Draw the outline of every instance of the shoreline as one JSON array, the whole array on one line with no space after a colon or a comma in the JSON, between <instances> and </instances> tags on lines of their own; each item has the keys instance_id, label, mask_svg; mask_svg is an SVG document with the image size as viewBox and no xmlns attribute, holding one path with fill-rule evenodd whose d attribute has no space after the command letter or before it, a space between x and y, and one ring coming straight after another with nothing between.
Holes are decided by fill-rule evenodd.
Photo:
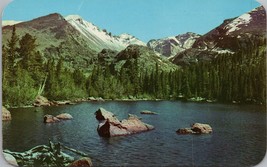
<instances>
[{"instance_id":1,"label":"shoreline","mask_svg":"<svg viewBox=\"0 0 267 167\"><path fill-rule=\"evenodd\" d=\"M254 102L250 101L246 103L246 102L235 101L229 102L222 102L215 100L211 100L203 98L195 97L187 99L183 98L173 99L152 99L154 98L148 99L147 98L141 99L104 99L100 97L96 98L80 98L72 100L54 100L48 101L49 105L41 105L37 106L33 103L30 105L16 106L2 105L9 109L22 108L29 108L46 107L68 105L73 105L78 104L84 102L108 102L112 101L117 102L131 102L150 101L178 101L188 103L209 103L216 104L235 105L253 105L264 106L265 104L257 102Z\"/></svg>"}]
</instances>

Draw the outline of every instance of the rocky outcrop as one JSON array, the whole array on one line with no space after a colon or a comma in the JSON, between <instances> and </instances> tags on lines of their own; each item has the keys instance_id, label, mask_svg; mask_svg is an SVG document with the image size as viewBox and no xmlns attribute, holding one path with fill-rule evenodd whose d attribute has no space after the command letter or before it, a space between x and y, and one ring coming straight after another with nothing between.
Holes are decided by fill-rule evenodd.
<instances>
[{"instance_id":1,"label":"rocky outcrop","mask_svg":"<svg viewBox=\"0 0 267 167\"><path fill-rule=\"evenodd\" d=\"M51 115L45 115L44 117L44 121L43 119L44 123L53 123L60 122L60 120L58 118Z\"/></svg>"},{"instance_id":2,"label":"rocky outcrop","mask_svg":"<svg viewBox=\"0 0 267 167\"><path fill-rule=\"evenodd\" d=\"M15 157L10 154L6 153L3 153L5 160L10 164L14 166L19 166L17 163L16 159L15 158Z\"/></svg>"},{"instance_id":3,"label":"rocky outcrop","mask_svg":"<svg viewBox=\"0 0 267 167\"><path fill-rule=\"evenodd\" d=\"M151 111L145 110L143 111L141 111L140 114L154 115L157 115L157 113Z\"/></svg>"},{"instance_id":4,"label":"rocky outcrop","mask_svg":"<svg viewBox=\"0 0 267 167\"><path fill-rule=\"evenodd\" d=\"M128 119L125 119L121 121L118 120L114 114L102 108L101 108L95 112L96 118L98 121L99 119L99 124L97 130L99 135L103 137L108 137L121 136L128 135L136 133L144 132L147 131L152 130L155 128L153 126L142 122L137 116L129 114L129 115Z\"/></svg>"},{"instance_id":5,"label":"rocky outcrop","mask_svg":"<svg viewBox=\"0 0 267 167\"><path fill-rule=\"evenodd\" d=\"M86 157L82 157L84 158L81 158L75 161L71 164L67 167L92 167L93 165L93 164L90 158Z\"/></svg>"},{"instance_id":6,"label":"rocky outcrop","mask_svg":"<svg viewBox=\"0 0 267 167\"><path fill-rule=\"evenodd\" d=\"M8 121L12 119L11 116L10 110L9 112L5 107L2 106L2 120L4 121Z\"/></svg>"},{"instance_id":7,"label":"rocky outcrop","mask_svg":"<svg viewBox=\"0 0 267 167\"><path fill-rule=\"evenodd\" d=\"M63 113L58 115L57 114L56 118L64 120L69 120L74 118L69 114L67 113Z\"/></svg>"},{"instance_id":8,"label":"rocky outcrop","mask_svg":"<svg viewBox=\"0 0 267 167\"><path fill-rule=\"evenodd\" d=\"M177 130L176 132L179 134L207 134L212 133L213 130L212 129L210 125L206 124L199 123L195 123L190 127L192 128L182 128Z\"/></svg>"},{"instance_id":9,"label":"rocky outcrop","mask_svg":"<svg viewBox=\"0 0 267 167\"><path fill-rule=\"evenodd\" d=\"M51 104L49 100L45 97L38 95L40 96L37 96L35 100L33 105L37 107L44 106L50 106Z\"/></svg>"}]
</instances>

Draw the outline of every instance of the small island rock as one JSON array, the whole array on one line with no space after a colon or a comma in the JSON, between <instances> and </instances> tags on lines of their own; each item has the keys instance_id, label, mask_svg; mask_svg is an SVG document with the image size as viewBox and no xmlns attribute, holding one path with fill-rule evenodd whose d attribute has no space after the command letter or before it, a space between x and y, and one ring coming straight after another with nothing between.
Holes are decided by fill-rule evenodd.
<instances>
[{"instance_id":1,"label":"small island rock","mask_svg":"<svg viewBox=\"0 0 267 167\"><path fill-rule=\"evenodd\" d=\"M182 128L177 130L176 132L179 134L207 134L212 133L212 129L210 125L206 124L199 123L195 123L190 127L192 128Z\"/></svg>"},{"instance_id":2,"label":"small island rock","mask_svg":"<svg viewBox=\"0 0 267 167\"><path fill-rule=\"evenodd\" d=\"M99 124L97 130L99 135L103 137L123 136L146 131L152 130L155 128L152 126L142 122L137 116L129 114L129 115L128 119L123 119L125 120L120 121L116 118L114 114L102 108L101 108L95 112L96 118L98 121L99 119Z\"/></svg>"},{"instance_id":3,"label":"small island rock","mask_svg":"<svg viewBox=\"0 0 267 167\"><path fill-rule=\"evenodd\" d=\"M4 121L8 121L12 119L11 116L10 110L9 112L5 107L2 106L2 120Z\"/></svg>"}]
</instances>

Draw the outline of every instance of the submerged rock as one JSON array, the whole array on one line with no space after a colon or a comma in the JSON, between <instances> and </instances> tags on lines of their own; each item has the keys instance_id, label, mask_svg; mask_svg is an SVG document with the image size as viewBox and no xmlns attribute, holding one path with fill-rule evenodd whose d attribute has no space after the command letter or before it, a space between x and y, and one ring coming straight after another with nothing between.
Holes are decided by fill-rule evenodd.
<instances>
[{"instance_id":1,"label":"submerged rock","mask_svg":"<svg viewBox=\"0 0 267 167\"><path fill-rule=\"evenodd\" d=\"M142 122L137 116L133 115L130 114L128 118L121 121L118 120L114 114L102 108L101 108L95 112L96 118L96 119L100 121L97 130L99 135L105 137L121 136L128 135L136 133L143 132L151 130L155 129L154 128L153 126Z\"/></svg>"},{"instance_id":2,"label":"submerged rock","mask_svg":"<svg viewBox=\"0 0 267 167\"><path fill-rule=\"evenodd\" d=\"M212 129L210 125L206 124L199 123L195 123L190 127L192 128L182 128L177 130L176 132L179 134L207 134L212 133Z\"/></svg>"},{"instance_id":3,"label":"submerged rock","mask_svg":"<svg viewBox=\"0 0 267 167\"><path fill-rule=\"evenodd\" d=\"M178 129L176 132L179 134L191 134L196 133L190 128L180 128L182 129Z\"/></svg>"},{"instance_id":4,"label":"submerged rock","mask_svg":"<svg viewBox=\"0 0 267 167\"><path fill-rule=\"evenodd\" d=\"M154 115L157 115L157 113L151 111L145 110L140 112L142 114Z\"/></svg>"},{"instance_id":5,"label":"submerged rock","mask_svg":"<svg viewBox=\"0 0 267 167\"><path fill-rule=\"evenodd\" d=\"M90 158L86 157L82 157L84 158L81 158L75 161L68 166L69 167L92 167L93 165L93 164Z\"/></svg>"},{"instance_id":6,"label":"submerged rock","mask_svg":"<svg viewBox=\"0 0 267 167\"><path fill-rule=\"evenodd\" d=\"M53 123L60 122L60 120L58 118L51 115L45 115L44 117L44 121L43 119L44 123Z\"/></svg>"},{"instance_id":7,"label":"submerged rock","mask_svg":"<svg viewBox=\"0 0 267 167\"><path fill-rule=\"evenodd\" d=\"M66 120L74 119L73 118L70 114L66 113L63 113L56 116L56 118Z\"/></svg>"},{"instance_id":8,"label":"submerged rock","mask_svg":"<svg viewBox=\"0 0 267 167\"><path fill-rule=\"evenodd\" d=\"M4 121L8 121L12 119L11 116L10 110L9 112L5 107L2 106L2 120Z\"/></svg>"}]
</instances>

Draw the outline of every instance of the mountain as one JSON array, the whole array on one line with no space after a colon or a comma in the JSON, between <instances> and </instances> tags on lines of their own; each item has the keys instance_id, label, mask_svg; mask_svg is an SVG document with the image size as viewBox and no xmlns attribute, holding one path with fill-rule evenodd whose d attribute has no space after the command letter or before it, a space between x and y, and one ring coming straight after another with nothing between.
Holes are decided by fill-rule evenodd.
<instances>
[{"instance_id":1,"label":"mountain","mask_svg":"<svg viewBox=\"0 0 267 167\"><path fill-rule=\"evenodd\" d=\"M107 49L115 50L120 51L124 49L129 45L133 44L142 45L144 46L146 44L141 41L133 36L125 33L118 36L114 36L110 33L108 32L104 29L102 30L96 26L91 23L86 21L79 16L77 15L70 15L64 18L75 28L89 40L98 50Z\"/></svg>"},{"instance_id":2,"label":"mountain","mask_svg":"<svg viewBox=\"0 0 267 167\"><path fill-rule=\"evenodd\" d=\"M97 54L97 51L83 35L70 24L60 14L54 13L49 15L37 18L30 21L22 22L15 25L16 29L16 33L20 38L27 33L35 37L38 45L37 50L39 50L45 61L52 58L56 60L63 59L65 66L72 68L84 68L88 66L88 62ZM4 26L2 30L3 38L3 44L7 46L7 42L10 38L12 33L13 26Z\"/></svg>"},{"instance_id":3,"label":"mountain","mask_svg":"<svg viewBox=\"0 0 267 167\"><path fill-rule=\"evenodd\" d=\"M52 58L56 60L56 61L62 58L65 66L71 69L76 68L91 69L92 62L96 59L98 52L105 48L120 51L124 49L129 45L134 44L145 45L144 43L132 36L128 34L123 34L119 36L113 36L105 30L101 30L97 27L90 23L84 20L79 16L68 16L65 18L57 13L49 14L49 15L37 18L30 21L22 22L16 24L16 32L19 37L20 38L27 33L35 37L38 45L37 49L39 50L45 60ZM3 35L3 45L7 45L7 41L11 37L13 26L9 25L3 27L2 31Z\"/></svg>"},{"instance_id":4,"label":"mountain","mask_svg":"<svg viewBox=\"0 0 267 167\"><path fill-rule=\"evenodd\" d=\"M130 45L124 50L118 53L115 58L115 64L116 68L127 67L127 61L130 60L135 61L133 60L137 59L139 68L144 72L147 70L151 70L155 69L156 64L158 64L159 69L164 71L168 71L177 69L177 66L171 63L167 58L163 57L159 54L156 53L151 49L145 46L135 45Z\"/></svg>"},{"instance_id":5,"label":"mountain","mask_svg":"<svg viewBox=\"0 0 267 167\"><path fill-rule=\"evenodd\" d=\"M192 46L192 47L179 53L174 57L170 60L175 64L182 65L203 60L209 60L213 59L217 55L228 53L229 54L234 54L243 50L250 48L260 41L265 40L266 38L266 13L264 8L261 6L251 11L240 16L235 18L225 20L223 23L214 29L202 36L197 39Z\"/></svg>"},{"instance_id":6,"label":"mountain","mask_svg":"<svg viewBox=\"0 0 267 167\"><path fill-rule=\"evenodd\" d=\"M199 34L198 34L190 32L187 33L171 37L169 37L161 39L156 39L150 40L147 44L147 46L157 52L158 52L163 55L170 58L174 56L178 53L187 49L191 48L194 43L200 36Z\"/></svg>"}]
</instances>

